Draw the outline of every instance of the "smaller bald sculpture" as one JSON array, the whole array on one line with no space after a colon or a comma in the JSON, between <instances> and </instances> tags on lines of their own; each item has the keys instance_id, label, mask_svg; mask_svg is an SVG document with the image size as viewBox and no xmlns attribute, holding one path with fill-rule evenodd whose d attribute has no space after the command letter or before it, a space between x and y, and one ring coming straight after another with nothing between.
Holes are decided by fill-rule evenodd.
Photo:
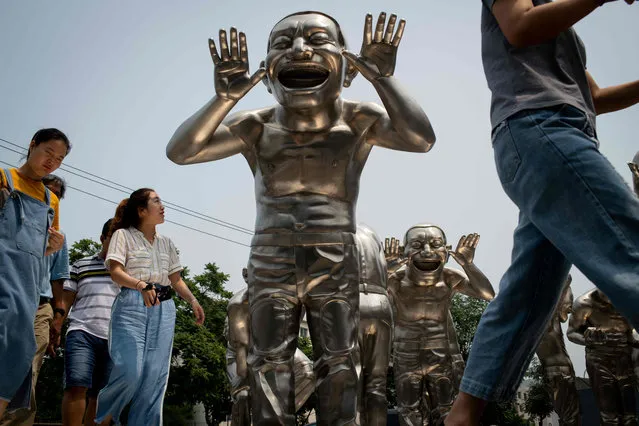
<instances>
[{"instance_id":1,"label":"smaller bald sculpture","mask_svg":"<svg viewBox=\"0 0 639 426\"><path fill-rule=\"evenodd\" d=\"M450 409L456 394L459 372L454 371L454 359L459 350L452 342L450 327L452 323L449 311L452 297L457 292L485 300L493 300L494 291L488 279L474 264L475 251L479 240L479 234L462 236L454 252L448 245L444 231L437 226L425 224L411 227L405 234L403 251L399 249L399 242L393 238L386 245L386 254L389 270L394 271L388 278L388 291L394 315L394 329L393 358L400 424L405 425L442 424ZM453 257L462 268L464 272L446 267L449 256Z\"/></svg>"},{"instance_id":2,"label":"smaller bald sculpture","mask_svg":"<svg viewBox=\"0 0 639 426\"><path fill-rule=\"evenodd\" d=\"M635 394L635 379L632 361L632 347L637 345L632 334L632 328L626 319L616 309L605 294L596 288L575 299L567 333L568 339L577 344L585 346L586 358L586 366L592 387L600 412L600 424L605 425L637 425Z\"/></svg>"}]
</instances>

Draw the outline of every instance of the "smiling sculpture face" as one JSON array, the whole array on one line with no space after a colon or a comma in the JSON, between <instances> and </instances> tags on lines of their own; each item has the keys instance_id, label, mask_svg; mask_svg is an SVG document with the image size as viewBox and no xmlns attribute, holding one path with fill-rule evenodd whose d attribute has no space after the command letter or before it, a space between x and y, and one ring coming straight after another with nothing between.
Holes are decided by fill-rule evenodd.
<instances>
[{"instance_id":1,"label":"smiling sculpture face","mask_svg":"<svg viewBox=\"0 0 639 426\"><path fill-rule=\"evenodd\" d=\"M433 226L426 226L411 228L406 235L405 244L405 254L409 260L409 264L421 272L428 274L435 274L440 273L443 269L448 257L448 249L446 245L446 238L442 231L437 227Z\"/></svg>"},{"instance_id":2,"label":"smiling sculpture face","mask_svg":"<svg viewBox=\"0 0 639 426\"><path fill-rule=\"evenodd\" d=\"M288 16L274 26L269 39L269 48L265 61L267 83L269 90L283 107L303 109L318 107L335 101L340 95L346 71L345 60L341 54L344 47L338 27L333 20L320 14L310 13Z\"/></svg>"}]
</instances>

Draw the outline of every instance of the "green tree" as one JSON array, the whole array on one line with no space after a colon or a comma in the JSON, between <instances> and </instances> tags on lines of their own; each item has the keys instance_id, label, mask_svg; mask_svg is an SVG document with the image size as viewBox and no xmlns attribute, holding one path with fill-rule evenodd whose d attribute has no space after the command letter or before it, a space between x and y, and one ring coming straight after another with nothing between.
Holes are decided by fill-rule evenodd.
<instances>
[{"instance_id":1,"label":"green tree","mask_svg":"<svg viewBox=\"0 0 639 426\"><path fill-rule=\"evenodd\" d=\"M464 359L467 360L475 333L481 317L488 304L486 301L462 295L458 293L452 298L450 310L452 315L461 353Z\"/></svg>"},{"instance_id":2,"label":"green tree","mask_svg":"<svg viewBox=\"0 0 639 426\"><path fill-rule=\"evenodd\" d=\"M533 382L526 397L524 407L524 411L534 419L538 419L540 426L543 420L551 414L554 410L552 397L549 384L543 372L543 368L535 356L528 369L526 375Z\"/></svg>"},{"instance_id":3,"label":"green tree","mask_svg":"<svg viewBox=\"0 0 639 426\"><path fill-rule=\"evenodd\" d=\"M313 393L302 406L296 414L296 425L306 425L309 417L312 412L316 407L316 395L317 394ZM310 338L306 337L298 337L298 347L310 360L314 360L313 347Z\"/></svg>"},{"instance_id":4,"label":"green tree","mask_svg":"<svg viewBox=\"0 0 639 426\"><path fill-rule=\"evenodd\" d=\"M480 319L489 302L463 295L458 293L452 298L450 310L452 315L461 353L464 359L467 360L472 346L472 341L477 329ZM506 426L514 426L527 425L527 423L517 412L513 402L503 402L497 403L491 402L487 406L481 421L481 425L492 425L496 424Z\"/></svg>"},{"instance_id":5,"label":"green tree","mask_svg":"<svg viewBox=\"0 0 639 426\"><path fill-rule=\"evenodd\" d=\"M85 238L80 240L73 243L69 250L69 258L70 264L74 263L78 260L85 257L94 255L100 251L102 247L100 243L93 240L89 238Z\"/></svg>"},{"instance_id":6,"label":"green tree","mask_svg":"<svg viewBox=\"0 0 639 426\"><path fill-rule=\"evenodd\" d=\"M226 374L226 343L223 337L224 323L228 300L233 294L224 288L229 276L221 272L214 263L207 263L203 273L191 278L187 269L183 273L183 279L203 307L206 317L205 325L201 327L195 324L190 306L183 300L176 298L176 326L172 358L172 365L166 397L165 411L169 410L175 417L181 413L188 413L198 403L202 403L205 409L207 424L215 425L224 420L231 409L231 402Z\"/></svg>"}]
</instances>

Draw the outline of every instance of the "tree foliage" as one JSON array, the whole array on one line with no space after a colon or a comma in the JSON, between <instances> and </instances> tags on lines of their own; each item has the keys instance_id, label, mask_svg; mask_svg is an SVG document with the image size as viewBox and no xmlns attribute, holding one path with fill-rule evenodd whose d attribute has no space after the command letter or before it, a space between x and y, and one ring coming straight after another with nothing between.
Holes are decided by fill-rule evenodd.
<instances>
[{"instance_id":1,"label":"tree foliage","mask_svg":"<svg viewBox=\"0 0 639 426\"><path fill-rule=\"evenodd\" d=\"M85 257L91 256L97 253L101 250L102 246L100 243L88 238L85 238L80 240L73 243L69 250L69 258L70 264L74 263L78 260Z\"/></svg>"},{"instance_id":2,"label":"tree foliage","mask_svg":"<svg viewBox=\"0 0 639 426\"><path fill-rule=\"evenodd\" d=\"M205 325L201 327L195 324L191 309L187 302L176 298L176 326L172 359L172 365L166 397L166 405L174 407L193 407L198 403L203 404L208 425L215 425L224 420L231 411L231 402L226 374L226 343L223 337L224 323L228 301L232 293L226 290L224 286L229 276L220 272L215 264L209 262L202 273L191 278L187 269L183 273L183 279L203 307L206 317Z\"/></svg>"},{"instance_id":3,"label":"tree foliage","mask_svg":"<svg viewBox=\"0 0 639 426\"><path fill-rule=\"evenodd\" d=\"M531 418L538 419L540 425L543 420L551 414L554 410L552 396L550 392L550 387L544 374L543 369L536 356L531 363L526 374L533 382L525 399L524 410Z\"/></svg>"},{"instance_id":4,"label":"tree foliage","mask_svg":"<svg viewBox=\"0 0 639 426\"><path fill-rule=\"evenodd\" d=\"M472 340L476 332L481 316L489 303L482 300L470 297L457 293L452 300L450 310L453 317L454 324L459 343L460 351L464 359L467 360L470 350L472 344Z\"/></svg>"}]
</instances>

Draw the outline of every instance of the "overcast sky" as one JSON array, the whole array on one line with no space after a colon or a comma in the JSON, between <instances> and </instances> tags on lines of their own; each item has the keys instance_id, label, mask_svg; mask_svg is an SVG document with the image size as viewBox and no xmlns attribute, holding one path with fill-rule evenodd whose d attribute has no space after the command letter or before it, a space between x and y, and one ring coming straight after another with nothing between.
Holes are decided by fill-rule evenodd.
<instances>
[{"instance_id":1,"label":"overcast sky","mask_svg":"<svg viewBox=\"0 0 639 426\"><path fill-rule=\"evenodd\" d=\"M64 163L131 188L150 186L165 200L252 230L255 214L253 177L242 155L212 163L177 167L165 157L165 146L178 125L214 95L213 70L206 39L217 36L219 29L233 25L246 32L252 70L264 58L269 30L284 15L302 9L316 9L332 15L340 22L352 51L359 51L365 14L386 11L407 19L406 31L399 50L396 76L426 110L437 135L437 143L428 154L410 154L375 148L362 175L357 218L373 227L380 235L401 237L407 228L416 223L429 222L443 227L454 247L462 234L474 232L482 234L475 261L496 287L509 262L517 211L501 188L495 169L490 141L489 96L481 64L479 26L481 1L377 1L355 2L333 1L173 1L1 0L0 13L0 137L26 147L33 133L41 127L57 127L66 132L75 146ZM639 57L637 48L639 7L616 1L598 10L576 26L588 49L589 69L601 87L639 78ZM183 264L199 273L206 262L216 262L222 271L231 275L228 287L235 291L244 285L240 273L247 260L249 248L166 223L158 231L171 237L179 248ZM631 177L626 165L639 148L636 136L639 108L634 108L599 118L598 127L602 151L629 183ZM113 215L114 205L72 189L61 203L61 225L71 242L86 237L97 239L104 221ZM167 219L248 245L251 236L167 209ZM71 186L115 202L127 195L60 170ZM344 94L347 99L379 101L373 87L360 76ZM249 110L275 102L260 83L237 106ZM585 366L583 348L567 343L578 375L584 375ZM573 289L576 297L593 287L581 274L573 270ZM0 147L0 160L18 165L20 156Z\"/></svg>"}]
</instances>

